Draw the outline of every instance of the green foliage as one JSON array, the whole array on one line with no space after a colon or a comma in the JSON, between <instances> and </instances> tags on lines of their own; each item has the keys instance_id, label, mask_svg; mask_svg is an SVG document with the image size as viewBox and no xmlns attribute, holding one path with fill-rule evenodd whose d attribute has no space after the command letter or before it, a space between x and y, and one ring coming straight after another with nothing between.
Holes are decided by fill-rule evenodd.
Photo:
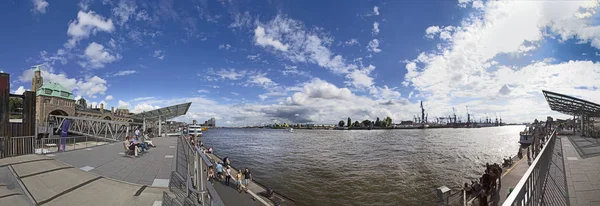
<instances>
[{"instance_id":1,"label":"green foliage","mask_svg":"<svg viewBox=\"0 0 600 206\"><path fill-rule=\"evenodd\" d=\"M343 127L345 124L345 123L342 119L338 124L339 127Z\"/></svg>"},{"instance_id":2,"label":"green foliage","mask_svg":"<svg viewBox=\"0 0 600 206\"><path fill-rule=\"evenodd\" d=\"M354 124L353 128L354 127L359 127L360 125L361 124L357 121L355 121Z\"/></svg>"},{"instance_id":3,"label":"green foliage","mask_svg":"<svg viewBox=\"0 0 600 206\"><path fill-rule=\"evenodd\" d=\"M375 122L375 126L380 127L381 126L381 122L379 118L380 117L377 117Z\"/></svg>"},{"instance_id":4,"label":"green foliage","mask_svg":"<svg viewBox=\"0 0 600 206\"><path fill-rule=\"evenodd\" d=\"M390 127L392 124L392 120L389 116L387 117L386 117L384 121L385 127Z\"/></svg>"},{"instance_id":5,"label":"green foliage","mask_svg":"<svg viewBox=\"0 0 600 206\"><path fill-rule=\"evenodd\" d=\"M352 122L350 117L348 117L347 121L348 127L351 127L352 126Z\"/></svg>"},{"instance_id":6,"label":"green foliage","mask_svg":"<svg viewBox=\"0 0 600 206\"><path fill-rule=\"evenodd\" d=\"M21 98L9 98L9 112L22 112L23 104L23 99Z\"/></svg>"},{"instance_id":7,"label":"green foliage","mask_svg":"<svg viewBox=\"0 0 600 206\"><path fill-rule=\"evenodd\" d=\"M367 127L371 126L371 121L369 120L364 120L363 119L362 124L364 127Z\"/></svg>"}]
</instances>

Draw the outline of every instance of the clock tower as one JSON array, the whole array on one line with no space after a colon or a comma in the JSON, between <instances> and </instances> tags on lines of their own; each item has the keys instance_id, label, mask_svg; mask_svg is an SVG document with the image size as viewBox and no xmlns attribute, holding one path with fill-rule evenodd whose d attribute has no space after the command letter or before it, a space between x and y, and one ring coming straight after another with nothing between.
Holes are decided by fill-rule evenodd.
<instances>
[{"instance_id":1,"label":"clock tower","mask_svg":"<svg viewBox=\"0 0 600 206\"><path fill-rule=\"evenodd\" d=\"M43 78L42 78L40 69L41 65L36 65L38 66L32 66L35 67L34 73L34 77L32 79L32 85L31 89L33 92L37 92L37 91L43 84Z\"/></svg>"}]
</instances>

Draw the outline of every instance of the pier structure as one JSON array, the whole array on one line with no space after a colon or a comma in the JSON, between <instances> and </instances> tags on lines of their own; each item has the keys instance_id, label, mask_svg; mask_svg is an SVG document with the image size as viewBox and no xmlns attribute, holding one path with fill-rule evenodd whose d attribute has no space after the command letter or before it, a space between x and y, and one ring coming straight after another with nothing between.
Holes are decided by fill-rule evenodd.
<instances>
[{"instance_id":1,"label":"pier structure","mask_svg":"<svg viewBox=\"0 0 600 206\"><path fill-rule=\"evenodd\" d=\"M498 181L498 185L489 197L488 202L493 205L515 206L526 205L579 206L600 205L600 154L600 139L597 119L600 118L600 105L595 103L566 95L548 91L542 91L550 108L554 111L573 116L573 120L555 120L549 116L545 121L537 122L540 129L536 129L534 133L535 139L534 143L523 151L529 151L521 158L515 157L512 165L505 170ZM441 186L438 190L438 205L478 205L481 198L474 198L463 190L453 192Z\"/></svg>"}]
</instances>

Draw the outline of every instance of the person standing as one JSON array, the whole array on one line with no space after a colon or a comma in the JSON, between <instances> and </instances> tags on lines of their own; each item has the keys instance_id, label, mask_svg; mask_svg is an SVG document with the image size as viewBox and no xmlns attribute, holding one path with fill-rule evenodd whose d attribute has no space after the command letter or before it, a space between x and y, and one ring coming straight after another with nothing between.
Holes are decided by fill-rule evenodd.
<instances>
[{"instance_id":1,"label":"person standing","mask_svg":"<svg viewBox=\"0 0 600 206\"><path fill-rule=\"evenodd\" d=\"M139 128L136 128L135 133L135 134L137 140L140 134L140 132Z\"/></svg>"},{"instance_id":2,"label":"person standing","mask_svg":"<svg viewBox=\"0 0 600 206\"><path fill-rule=\"evenodd\" d=\"M246 190L247 192L249 184L251 182L252 178L251 172L250 172L248 168L245 168L244 175Z\"/></svg>"},{"instance_id":3,"label":"person standing","mask_svg":"<svg viewBox=\"0 0 600 206\"><path fill-rule=\"evenodd\" d=\"M231 173L230 173L231 171L230 166L227 166L225 171L226 181L226 185L229 186L229 183L231 179Z\"/></svg>"},{"instance_id":4,"label":"person standing","mask_svg":"<svg viewBox=\"0 0 600 206\"><path fill-rule=\"evenodd\" d=\"M213 183L211 178L214 178L214 173L213 166L210 166L208 171L207 174L208 178L207 176L207 181L211 181L210 182L212 186Z\"/></svg>"},{"instance_id":5,"label":"person standing","mask_svg":"<svg viewBox=\"0 0 600 206\"><path fill-rule=\"evenodd\" d=\"M242 191L242 170L239 170L237 174L237 180L238 188L238 192L241 193Z\"/></svg>"},{"instance_id":6,"label":"person standing","mask_svg":"<svg viewBox=\"0 0 600 206\"><path fill-rule=\"evenodd\" d=\"M217 179L221 180L220 179L222 178L223 170L223 165L220 163L218 163L217 166Z\"/></svg>"}]
</instances>

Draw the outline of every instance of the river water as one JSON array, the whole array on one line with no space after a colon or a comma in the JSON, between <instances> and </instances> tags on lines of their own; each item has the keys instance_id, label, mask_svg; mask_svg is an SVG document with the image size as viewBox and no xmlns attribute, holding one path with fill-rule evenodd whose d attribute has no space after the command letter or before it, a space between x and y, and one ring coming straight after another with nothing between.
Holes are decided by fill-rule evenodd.
<instances>
[{"instance_id":1,"label":"river water","mask_svg":"<svg viewBox=\"0 0 600 206\"><path fill-rule=\"evenodd\" d=\"M435 188L445 185L451 188L457 188L482 174L485 163L501 163L503 157L516 155L519 147L519 139L518 132L523 130L525 126L504 126L497 127L469 129L385 130L304 130L298 129L293 131L268 129L213 129L204 132L204 145L215 148L215 153L221 156L229 155L233 166L240 168L248 167L256 180L295 200L298 205L435 205Z\"/></svg>"}]
</instances>

